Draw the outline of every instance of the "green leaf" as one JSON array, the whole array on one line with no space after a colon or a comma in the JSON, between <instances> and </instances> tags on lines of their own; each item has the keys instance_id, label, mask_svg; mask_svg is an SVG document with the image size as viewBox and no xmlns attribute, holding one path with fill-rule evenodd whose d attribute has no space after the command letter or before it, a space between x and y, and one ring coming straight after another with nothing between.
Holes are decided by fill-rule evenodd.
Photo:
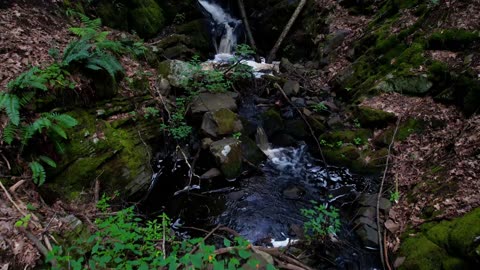
<instances>
[{"instance_id":1,"label":"green leaf","mask_svg":"<svg viewBox=\"0 0 480 270\"><path fill-rule=\"evenodd\" d=\"M238 251L238 255L243 259L246 259L250 257L251 256L251 252L247 250L243 249L239 249Z\"/></svg>"},{"instance_id":2,"label":"green leaf","mask_svg":"<svg viewBox=\"0 0 480 270\"><path fill-rule=\"evenodd\" d=\"M45 163L51 167L56 168L57 166L56 162L54 161L50 158L46 156L41 155L40 157L39 155L39 159L40 159L45 162Z\"/></svg>"},{"instance_id":3,"label":"green leaf","mask_svg":"<svg viewBox=\"0 0 480 270\"><path fill-rule=\"evenodd\" d=\"M224 242L224 246L226 247L230 247L231 245L231 241L225 238L223 242Z\"/></svg>"},{"instance_id":4,"label":"green leaf","mask_svg":"<svg viewBox=\"0 0 480 270\"><path fill-rule=\"evenodd\" d=\"M46 173L44 168L39 162L35 161L29 163L29 166L32 172L32 176L34 183L40 186L45 182L46 178Z\"/></svg>"},{"instance_id":5,"label":"green leaf","mask_svg":"<svg viewBox=\"0 0 480 270\"><path fill-rule=\"evenodd\" d=\"M13 94L8 94L8 98L4 101L5 103L5 109L10 120L14 125L18 126L20 122L20 113L19 111L20 107L19 100L17 96Z\"/></svg>"}]
</instances>

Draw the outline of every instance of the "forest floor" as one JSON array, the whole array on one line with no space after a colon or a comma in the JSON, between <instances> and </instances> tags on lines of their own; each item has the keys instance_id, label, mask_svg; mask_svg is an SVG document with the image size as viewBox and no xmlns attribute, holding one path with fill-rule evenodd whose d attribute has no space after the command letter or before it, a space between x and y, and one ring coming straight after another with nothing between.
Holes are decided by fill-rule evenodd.
<instances>
[{"instance_id":1,"label":"forest floor","mask_svg":"<svg viewBox=\"0 0 480 270\"><path fill-rule=\"evenodd\" d=\"M389 238L388 246L394 251L398 248L400 235L410 226L417 226L425 222L425 209L430 207L440 212L435 219L450 219L464 214L480 205L480 115L465 118L457 108L437 103L430 98L409 97L398 94L385 94L362 101L363 105L393 113L400 119L414 118L432 123L441 122L439 126L428 126L421 134L413 134L401 142L395 142L391 156L392 163L387 172L387 183L393 187L397 186L401 195L399 202L392 207L394 220L401 228ZM86 223L90 223L95 211L94 203L80 207L58 203L47 205L42 199L32 183L28 181L29 175L13 178L13 183L19 183L10 187L10 191L0 190L0 269L35 266L42 257L38 242L46 247L56 240L50 235L69 228L67 216L72 213L79 214ZM42 66L53 62L48 52L53 47L61 51L72 40L73 36L65 25L66 17L62 14L58 14L56 9L42 1L34 1L34 4L14 4L7 9L0 9L0 85L0 91L4 90L9 81L33 65ZM352 16L334 0L319 0L318 4L331 10L330 32L340 29L350 29L349 34L337 50L337 57L320 73L315 82L319 88L330 85L333 79L350 65L348 54L354 42L364 35L364 30L372 18L368 16ZM453 28L480 29L480 1L445 1L445 16L439 23L438 27L448 26ZM34 224L40 219L47 222L48 226L35 225L34 237L15 227L14 223L24 216L23 211L28 208L36 209L36 217L32 217ZM443 51L430 52L431 57L444 61L453 68L463 56L457 52ZM0 145L0 177L9 176L12 161L6 158L7 147ZM137 67L141 64L126 58L121 60L126 70L127 76L133 76ZM398 29L414 23L414 17L407 12L402 17L401 24L393 26ZM475 58L472 67L480 73L479 59ZM6 123L5 119L0 119L0 129ZM415 198L405 198L407 193L414 194ZM76 87L82 88L80 79ZM127 95L128 89L124 88Z\"/></svg>"}]
</instances>

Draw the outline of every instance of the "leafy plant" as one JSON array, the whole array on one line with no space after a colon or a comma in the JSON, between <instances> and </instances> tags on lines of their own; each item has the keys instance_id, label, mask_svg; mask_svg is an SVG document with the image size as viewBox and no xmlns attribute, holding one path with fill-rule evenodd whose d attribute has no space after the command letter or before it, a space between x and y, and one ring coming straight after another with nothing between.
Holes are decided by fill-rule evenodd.
<instances>
[{"instance_id":1,"label":"leafy plant","mask_svg":"<svg viewBox=\"0 0 480 270\"><path fill-rule=\"evenodd\" d=\"M393 192L390 193L390 201L393 202L398 203L400 198L400 193L397 189L397 191Z\"/></svg>"},{"instance_id":2,"label":"leafy plant","mask_svg":"<svg viewBox=\"0 0 480 270\"><path fill-rule=\"evenodd\" d=\"M150 117L154 117L154 118L159 116L159 110L154 107L145 107L144 110L145 114L144 112L144 117L145 119L149 119Z\"/></svg>"},{"instance_id":3,"label":"leafy plant","mask_svg":"<svg viewBox=\"0 0 480 270\"><path fill-rule=\"evenodd\" d=\"M327 111L328 109L326 105L322 102L315 104L312 106L312 108L315 112L319 113L323 111Z\"/></svg>"},{"instance_id":4,"label":"leafy plant","mask_svg":"<svg viewBox=\"0 0 480 270\"><path fill-rule=\"evenodd\" d=\"M356 137L355 139L354 137L354 144L357 145L361 145L363 142L361 138L360 137Z\"/></svg>"},{"instance_id":5,"label":"leafy plant","mask_svg":"<svg viewBox=\"0 0 480 270\"><path fill-rule=\"evenodd\" d=\"M311 240L319 238L321 239L329 234L333 234L337 233L340 228L340 223L339 214L337 209L328 205L320 204L315 201L311 201L313 207L309 209L301 209L301 214L308 219L304 224L304 228L305 234L308 240Z\"/></svg>"},{"instance_id":6,"label":"leafy plant","mask_svg":"<svg viewBox=\"0 0 480 270\"><path fill-rule=\"evenodd\" d=\"M354 124L355 129L356 128L360 128L361 126L361 125L358 119L355 119L353 120Z\"/></svg>"},{"instance_id":7,"label":"leafy plant","mask_svg":"<svg viewBox=\"0 0 480 270\"><path fill-rule=\"evenodd\" d=\"M59 269L67 268L72 269L104 269L109 268L126 269L208 269L213 265L213 269L238 269L242 264L246 263L254 267L258 265L258 261L252 258L251 243L237 236L233 241L225 239L223 243L225 247L231 248L231 252L221 256L215 254L216 247L205 243L203 238L181 239L171 230L170 220L167 215L163 214L156 220L144 221L135 216L134 209L131 207L95 220L98 230L87 239L85 249L85 240L77 239L73 245L65 249L60 246L54 246L53 251L48 255L47 260L56 260ZM105 213L109 212L108 197L103 196L97 207ZM270 264L269 269L275 269Z\"/></svg>"},{"instance_id":8,"label":"leafy plant","mask_svg":"<svg viewBox=\"0 0 480 270\"><path fill-rule=\"evenodd\" d=\"M233 138L238 139L236 140L240 139L241 135L242 137L242 133L241 132L237 132L233 134Z\"/></svg>"},{"instance_id":9,"label":"leafy plant","mask_svg":"<svg viewBox=\"0 0 480 270\"><path fill-rule=\"evenodd\" d=\"M341 148L343 145L343 141L337 141L335 144L335 145L337 148Z\"/></svg>"},{"instance_id":10,"label":"leafy plant","mask_svg":"<svg viewBox=\"0 0 480 270\"><path fill-rule=\"evenodd\" d=\"M27 215L21 218L15 223L15 227L20 227L27 228L29 223L31 219L31 214L27 214Z\"/></svg>"}]
</instances>

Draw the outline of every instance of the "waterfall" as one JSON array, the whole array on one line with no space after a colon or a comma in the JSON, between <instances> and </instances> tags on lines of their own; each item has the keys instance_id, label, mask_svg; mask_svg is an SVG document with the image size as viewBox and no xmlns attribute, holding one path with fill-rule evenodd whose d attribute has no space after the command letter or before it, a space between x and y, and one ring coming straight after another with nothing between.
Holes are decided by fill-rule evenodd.
<instances>
[{"instance_id":1,"label":"waterfall","mask_svg":"<svg viewBox=\"0 0 480 270\"><path fill-rule=\"evenodd\" d=\"M218 46L216 46L218 54L232 54L233 50L237 44L237 37L235 32L237 28L241 23L241 21L232 17L222 9L222 7L212 2L204 0L199 0L198 2L211 17L215 24L214 30L215 36L220 37L220 41Z\"/></svg>"}]
</instances>

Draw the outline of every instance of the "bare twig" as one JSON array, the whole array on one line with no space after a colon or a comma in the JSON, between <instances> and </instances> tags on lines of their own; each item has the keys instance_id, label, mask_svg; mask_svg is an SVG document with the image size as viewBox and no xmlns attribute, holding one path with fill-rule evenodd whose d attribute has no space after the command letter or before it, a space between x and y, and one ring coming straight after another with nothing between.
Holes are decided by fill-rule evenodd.
<instances>
[{"instance_id":1,"label":"bare twig","mask_svg":"<svg viewBox=\"0 0 480 270\"><path fill-rule=\"evenodd\" d=\"M380 186L379 191L377 196L376 209L376 214L377 232L379 248L381 263L384 270L386 265L385 263L385 259L389 260L385 256L383 248L382 237L380 227L380 200L382 196L383 190L384 185L389 165L391 150L393 146L395 137L399 127L400 121L400 117L397 121L396 125L390 144L388 148L388 153L386 161L385 167Z\"/></svg>"},{"instance_id":2,"label":"bare twig","mask_svg":"<svg viewBox=\"0 0 480 270\"><path fill-rule=\"evenodd\" d=\"M9 162L7 158L2 154L4 153L0 153L4 161L6 162L8 170L11 171L11 167Z\"/></svg>"},{"instance_id":3,"label":"bare twig","mask_svg":"<svg viewBox=\"0 0 480 270\"><path fill-rule=\"evenodd\" d=\"M12 193L14 193L18 187L19 187L25 183L26 181L22 179L22 180L19 181L10 187L9 190Z\"/></svg>"},{"instance_id":4,"label":"bare twig","mask_svg":"<svg viewBox=\"0 0 480 270\"><path fill-rule=\"evenodd\" d=\"M49 251L45 245L43 245L39 239L30 232L26 230L26 229L22 227L18 227L17 229L23 233L37 248L40 252L45 258L48 256ZM52 259L48 262L55 268L57 267L57 263L55 259Z\"/></svg>"}]
</instances>

